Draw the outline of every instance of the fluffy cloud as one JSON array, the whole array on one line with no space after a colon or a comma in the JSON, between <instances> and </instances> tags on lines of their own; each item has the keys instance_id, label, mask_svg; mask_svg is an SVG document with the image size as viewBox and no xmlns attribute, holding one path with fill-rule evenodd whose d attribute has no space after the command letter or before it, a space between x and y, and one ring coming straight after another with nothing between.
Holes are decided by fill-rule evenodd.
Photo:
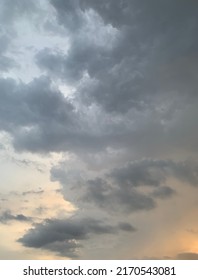
<instances>
[{"instance_id":1,"label":"fluffy cloud","mask_svg":"<svg viewBox=\"0 0 198 280\"><path fill-rule=\"evenodd\" d=\"M60 255L70 257L78 257L77 249L83 246L78 242L88 239L93 235L97 235L116 234L119 230L129 232L135 231L134 227L127 223L121 223L116 226L108 225L101 221L91 218L85 218L78 220L77 219L63 220L58 219L52 220L47 220L42 223L34 225L34 228L30 229L25 235L17 241L21 243L26 247L39 248L45 249L50 251L54 251Z\"/></svg>"},{"instance_id":2,"label":"fluffy cloud","mask_svg":"<svg viewBox=\"0 0 198 280\"><path fill-rule=\"evenodd\" d=\"M100 177L93 178L93 173L92 175L80 176L74 173L71 179L69 174L65 168L64 163L58 167L53 167L51 171L51 177L53 181L59 181L62 187L62 192L66 198L69 197L73 203L76 203L83 208L87 205L92 205L92 207L96 208L96 206L103 211L107 210L107 213L122 213L124 212L129 214L137 211L144 210L144 211L154 209L157 205L157 199L168 199L175 195L178 190L166 185L173 179L191 186L196 187L198 186L198 167L197 162L189 161L156 160L146 159L145 160L135 161L108 171ZM92 178L88 179L89 176Z\"/></svg>"}]
</instances>

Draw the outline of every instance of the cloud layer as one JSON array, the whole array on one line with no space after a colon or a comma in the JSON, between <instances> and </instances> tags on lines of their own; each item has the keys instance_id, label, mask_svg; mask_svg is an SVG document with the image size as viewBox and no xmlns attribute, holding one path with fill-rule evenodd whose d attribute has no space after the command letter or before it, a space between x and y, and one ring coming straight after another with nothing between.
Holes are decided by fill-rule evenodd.
<instances>
[{"instance_id":1,"label":"cloud layer","mask_svg":"<svg viewBox=\"0 0 198 280\"><path fill-rule=\"evenodd\" d=\"M179 216L195 215L198 203L195 201L198 183L198 163L197 158L198 138L197 121L198 117L197 80L198 61L197 48L197 12L198 4L194 1L150 0L71 0L21 1L12 2L3 0L0 4L0 136L5 135L9 141L12 164L35 167L33 157L50 159L46 166L49 177L47 184L59 184L58 193L63 196L65 202L70 201L76 210L75 218L66 218L61 212L57 216L43 217L35 224L28 216L4 209L1 211L0 222L5 225L14 221L32 222L32 228L17 239L24 247L42 249L58 255L71 258L80 256L81 250L86 252L87 244L109 235L109 240L127 233L127 241L144 254L144 248L149 242L149 236L155 233L158 238L167 227L167 235L171 240L172 220L166 209L170 209ZM21 198L31 195L41 195L45 191L27 189L19 191ZM171 253L179 258L196 258L196 253L181 253L191 248ZM14 153L26 155L27 159L15 160ZM136 222L139 235L133 241L131 235L136 229ZM162 224L158 211L164 215L166 223ZM38 205L34 213L45 208ZM113 257L116 252L112 248L110 253ZM145 226L148 219L152 220L150 225ZM7 143L2 143L3 152ZM20 190L20 181L15 184ZM178 224L178 229L186 226Z\"/></svg>"}]
</instances>

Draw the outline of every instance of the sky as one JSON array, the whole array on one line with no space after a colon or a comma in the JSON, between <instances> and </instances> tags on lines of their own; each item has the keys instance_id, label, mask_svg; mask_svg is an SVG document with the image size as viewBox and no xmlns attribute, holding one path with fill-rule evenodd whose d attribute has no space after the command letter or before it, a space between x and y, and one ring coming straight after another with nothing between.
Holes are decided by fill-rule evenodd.
<instances>
[{"instance_id":1,"label":"sky","mask_svg":"<svg viewBox=\"0 0 198 280\"><path fill-rule=\"evenodd\" d=\"M0 259L198 259L198 122L198 37L198 2L193 0L39 0L0 0Z\"/></svg>"}]
</instances>

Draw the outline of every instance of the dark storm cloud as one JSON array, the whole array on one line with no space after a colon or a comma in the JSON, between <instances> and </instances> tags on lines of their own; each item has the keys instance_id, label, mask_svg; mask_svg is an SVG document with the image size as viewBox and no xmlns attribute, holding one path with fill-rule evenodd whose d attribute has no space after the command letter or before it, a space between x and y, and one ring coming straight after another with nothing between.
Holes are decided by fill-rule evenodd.
<instances>
[{"instance_id":1,"label":"dark storm cloud","mask_svg":"<svg viewBox=\"0 0 198 280\"><path fill-rule=\"evenodd\" d=\"M148 5L146 1L141 2L135 1L101 1L59 1L50 1L57 13L57 19L68 29L72 28L74 19L82 20L81 24L77 24L75 32L70 32L68 36L70 46L69 50L65 53L49 48L39 52L36 56L37 65L46 70L51 77L61 79L76 86L76 91L72 97L74 104L78 104L78 112L74 110L74 106L59 93L49 86L50 80L44 82L45 78L34 80L28 85L16 85L12 80L0 81L1 94L4 114L0 126L11 134L15 148L19 150L28 150L32 152L69 151L74 152L79 155L103 151L108 147L127 150L128 154L135 154L147 157L151 157L170 153L181 154L181 150L193 151L197 149L197 131L196 127L197 111L196 89L197 85L196 73L197 67L196 56L193 52L197 43L194 35L196 27L196 20L193 8L183 2L180 5L181 11L177 9L178 1L173 4L169 1L160 5L154 0ZM98 104L100 108L98 115L94 115L96 110L90 111L91 105ZM8 95L8 91L17 93ZM99 36L94 36L99 29Z\"/></svg>"},{"instance_id":2,"label":"dark storm cloud","mask_svg":"<svg viewBox=\"0 0 198 280\"><path fill-rule=\"evenodd\" d=\"M145 0L141 1L135 0L118 0L116 3L112 0L93 1L91 0L80 0L81 7L85 9L92 9L96 10L105 21L117 27L128 25L130 26L138 22L141 26L146 28L146 31L150 30L151 28L154 29L155 33L159 32L163 30L165 31L170 28L170 22L173 23L182 22L182 20L189 20L192 18L196 18L196 8L198 7L197 3L192 0L187 2L177 0L173 1L169 0L166 1L162 0L152 0L149 2ZM173 28L178 27L173 24ZM57 2L65 2L60 0ZM158 26L155 24L158 23Z\"/></svg>"},{"instance_id":3,"label":"dark storm cloud","mask_svg":"<svg viewBox=\"0 0 198 280\"><path fill-rule=\"evenodd\" d=\"M80 128L80 121L78 115L74 113L74 107L59 91L52 88L50 80L44 77L34 80L27 85L23 84L18 84L12 79L0 79L0 97L1 101L0 106L0 129L7 132L12 136L14 147L19 150L28 150L34 152L42 152L66 150L72 150L75 145L78 148L91 146L91 137L87 132Z\"/></svg>"},{"instance_id":4,"label":"dark storm cloud","mask_svg":"<svg viewBox=\"0 0 198 280\"><path fill-rule=\"evenodd\" d=\"M100 46L94 43L93 40L81 40L87 34L83 28L85 21L79 26L77 34L82 32L81 36L71 35L71 47L67 55L53 54L49 52L42 52L37 56L38 64L42 67L52 71L52 60L54 63L54 73L60 74L60 69L57 73L55 66L59 65L61 70L61 77L70 82L76 82L81 79L84 73L88 73L91 81L80 89L80 95L83 101L89 104L93 102L99 104L109 112L125 112L132 108L141 109L153 106L159 106L159 96L163 97L165 101L168 96L167 92L174 93L175 98L178 98L177 93L186 95L194 94L197 82L195 71L191 71L191 63L194 64L193 68L197 69L196 51L198 42L196 38L197 30L197 19L196 12L198 4L193 1L187 3L187 1L158 1L154 0L150 1L115 1L92 1L86 0L76 1L72 1L55 0L51 2L57 12L57 16L68 30L71 25L67 23L67 19L75 17L77 22L82 17L82 13L86 14L93 10L105 21L103 23L112 25L118 32L117 38L110 50L108 48L108 43L104 46ZM69 13L70 17L62 16ZM182 62L184 56L186 63ZM180 67L181 63L184 67Z\"/></svg>"},{"instance_id":5,"label":"dark storm cloud","mask_svg":"<svg viewBox=\"0 0 198 280\"><path fill-rule=\"evenodd\" d=\"M17 241L27 247L47 249L48 250L53 251L60 255L65 256L72 257L77 256L76 249L82 246L79 242L90 238L91 235L96 235L115 234L119 232L119 230L132 232L136 229L127 223L114 226L105 224L104 222L95 219L89 218L85 218L77 220L72 219L68 220L62 220L54 219L56 220L49 219L39 224L35 224L34 228L31 229L21 238Z\"/></svg>"},{"instance_id":6,"label":"dark storm cloud","mask_svg":"<svg viewBox=\"0 0 198 280\"><path fill-rule=\"evenodd\" d=\"M198 145L197 119L198 57L197 53L198 41L197 37L198 25L197 18L198 2L191 0L68 0L45 0L46 12L41 21L36 22L42 13L35 1L17 0L3 0L0 4L1 35L0 40L0 70L11 75L17 74L8 72L15 64L8 52L12 36L17 38L16 45L20 45L17 51L22 52L24 36L13 32L18 28L19 33L27 32L30 27L29 20L33 20L39 34L32 39L39 42L38 49L28 49L28 56L34 57L33 73L37 65L45 76L33 79L30 83L17 82L13 79L0 78L0 131L7 132L16 151L27 151L35 153L66 152L75 153L75 161L68 159L66 167L72 169L75 163L83 169L82 176L79 170L70 177L64 165L52 168L50 178L54 181L59 181L62 186L61 192L66 200L75 204L83 217L78 219L47 219L42 223L35 224L18 240L24 247L44 249L68 257L78 257L80 248L84 246L87 240L125 232L130 233L136 230L133 226L125 222L129 215L142 211L148 212L156 207L161 200L170 198L177 193L176 186L169 187L169 180L173 179L187 185L198 186L198 164L185 158L196 157ZM32 221L22 214L13 214L6 210L0 217L0 222L5 223L12 221ZM41 195L43 190L29 191L12 194L25 196ZM96 171L89 162L89 157L94 161L97 157L102 164ZM65 38L65 47L58 48L57 33ZM73 89L67 98L57 86ZM194 258L197 254L183 253L176 258ZM31 161L21 160L20 164L31 166ZM99 219L84 218L88 212ZM104 222L102 216L111 218L111 224ZM21 19L28 19L27 29L22 24ZM53 35L53 39L57 46L53 48L49 45ZM50 29L50 23L53 31L50 35L43 32ZM36 208L37 214L42 213L44 209ZM109 155L113 155L111 159L107 161ZM48 10L53 19L48 17Z\"/></svg>"},{"instance_id":7,"label":"dark storm cloud","mask_svg":"<svg viewBox=\"0 0 198 280\"><path fill-rule=\"evenodd\" d=\"M0 221L1 223L5 223L5 224L12 221L25 222L31 222L32 220L33 219L22 214L13 215L10 211L4 211L0 216Z\"/></svg>"},{"instance_id":8,"label":"dark storm cloud","mask_svg":"<svg viewBox=\"0 0 198 280\"><path fill-rule=\"evenodd\" d=\"M144 257L144 259L151 260L198 260L198 254L193 252L182 252L184 253L180 253L175 256L168 256L158 257L154 256L150 257Z\"/></svg>"}]
</instances>

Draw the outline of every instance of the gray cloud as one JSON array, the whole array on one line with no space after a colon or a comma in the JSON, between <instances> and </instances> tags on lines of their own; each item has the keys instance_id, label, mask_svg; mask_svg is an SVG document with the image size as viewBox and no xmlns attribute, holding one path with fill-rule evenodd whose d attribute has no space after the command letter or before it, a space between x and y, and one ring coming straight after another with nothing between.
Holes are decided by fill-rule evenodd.
<instances>
[{"instance_id":1,"label":"gray cloud","mask_svg":"<svg viewBox=\"0 0 198 280\"><path fill-rule=\"evenodd\" d=\"M58 91L52 88L50 84L50 80L44 77L42 77L33 81L27 85L21 84L17 84L13 79L1 79L0 82L1 94L0 92L1 102L0 107L1 111L0 115L1 119L0 125L0 129L8 132L12 135L15 148L20 150L41 151L57 150L67 148L66 138L75 138L76 131L71 127L74 125L79 126L75 122L75 115L73 112L74 109L71 103Z\"/></svg>"},{"instance_id":2,"label":"gray cloud","mask_svg":"<svg viewBox=\"0 0 198 280\"><path fill-rule=\"evenodd\" d=\"M183 252L185 253L181 253L176 256L176 259L183 260L198 260L198 254L197 253L189 252Z\"/></svg>"},{"instance_id":3,"label":"gray cloud","mask_svg":"<svg viewBox=\"0 0 198 280\"><path fill-rule=\"evenodd\" d=\"M159 205L161 200L171 198L180 191L174 183L175 180L184 185L198 186L198 164L196 160L198 144L197 119L198 119L197 78L198 67L197 12L198 5L197 1L165 0L50 0L36 2L32 0L1 0L0 5L0 70L2 74L0 81L0 131L9 134L12 145L19 154L24 151L42 154L53 152L69 152L69 157L75 156L74 160L67 159L67 164L53 167L51 171L51 181L59 181L64 198L74 203L83 217L66 220L52 219L36 224L17 241L26 247L44 249L63 256L77 257L81 248L94 237L101 240L106 236L125 232L132 233L137 229L124 221L136 217L140 226L144 219L137 219L139 211L149 212ZM0 222L5 224L11 222L30 222L34 219L20 214L5 211L0 214ZM20 197L38 196L44 194L42 189L12 192L7 196ZM10 162L23 166L40 169L36 162L26 159L19 159L13 155ZM177 255L178 259L197 259L196 253L185 252ZM147 227L148 235L163 225L154 221L152 230ZM44 207L39 207L33 212L37 215L48 213ZM68 97L59 88L72 89ZM140 234L136 241L145 243L144 237ZM184 197L185 203L184 212L191 203ZM102 216L109 217L110 224L103 221ZM88 212L96 219L85 218ZM41 72L45 75L33 80L32 76L39 76ZM4 78L9 76L18 78L18 82L11 78ZM6 199L1 197L2 204L6 203ZM26 83L19 79L29 80L33 81ZM14 68L21 66L19 73ZM21 74L26 68L30 71ZM20 65L16 65L14 58ZM196 234L195 230L190 232Z\"/></svg>"},{"instance_id":4,"label":"gray cloud","mask_svg":"<svg viewBox=\"0 0 198 280\"><path fill-rule=\"evenodd\" d=\"M7 51L7 50L9 46L10 40L9 36L5 35L6 34L1 34L0 39L0 54L2 54Z\"/></svg>"},{"instance_id":5,"label":"gray cloud","mask_svg":"<svg viewBox=\"0 0 198 280\"><path fill-rule=\"evenodd\" d=\"M1 223L5 223L5 224L12 221L25 222L31 222L32 220L32 218L30 217L28 217L22 214L13 215L10 211L4 211L0 216L0 221Z\"/></svg>"},{"instance_id":6,"label":"gray cloud","mask_svg":"<svg viewBox=\"0 0 198 280\"><path fill-rule=\"evenodd\" d=\"M171 188L167 186L161 186L160 188L153 191L151 195L154 197L162 199L166 199L171 197L177 193Z\"/></svg>"},{"instance_id":7,"label":"gray cloud","mask_svg":"<svg viewBox=\"0 0 198 280\"><path fill-rule=\"evenodd\" d=\"M13 21L22 16L29 16L36 11L36 7L35 2L31 0L27 2L28 1L22 0L23 1L17 0L14 2L10 0L2 0L0 4L0 18L1 22L5 24L5 26L10 23L13 23Z\"/></svg>"},{"instance_id":8,"label":"gray cloud","mask_svg":"<svg viewBox=\"0 0 198 280\"><path fill-rule=\"evenodd\" d=\"M155 201L149 196L143 193L137 191L132 188L128 189L124 189L121 185L115 186L109 185L106 181L96 178L97 179L88 181L88 187L87 191L83 197L83 200L91 204L95 204L102 209L106 209L111 212L124 212L128 213L137 211L142 210L148 210L153 209L156 205Z\"/></svg>"},{"instance_id":9,"label":"gray cloud","mask_svg":"<svg viewBox=\"0 0 198 280\"><path fill-rule=\"evenodd\" d=\"M29 85L17 84L12 80L0 80L2 107L0 128L11 134L15 148L19 150L28 150L32 152L71 151L79 154L95 153L110 147L117 149L125 149L132 154L143 155L147 157L157 156L170 151L178 155L183 148L193 151L197 148L197 135L196 131L197 105L196 95L197 81L196 77L197 63L195 51L197 45L195 33L197 19L194 12L197 4L187 5L178 1L165 3L152 0L152 4L148 5L146 1L141 2L135 1L100 2L94 1L60 1L49 1L56 11L59 22L69 30L74 26L76 31L67 33L70 44L69 52L63 53L49 48L37 53L36 60L39 66L47 71L51 78L57 77L75 85L76 91L72 98L72 103L64 98L57 90L51 88L50 81L42 77L33 81ZM31 5L27 7L16 1L14 9L19 13L28 13ZM4 36L5 41L1 48L3 52L7 47L9 38ZM97 106L97 116L95 108L91 110L91 106ZM98 37L93 37L98 29ZM76 22L81 22L75 26L74 18ZM193 137L188 136L193 132ZM8 8L10 2L6 2Z\"/></svg>"},{"instance_id":10,"label":"gray cloud","mask_svg":"<svg viewBox=\"0 0 198 280\"><path fill-rule=\"evenodd\" d=\"M92 83L85 84L80 90L80 94L84 102L95 102L99 104L108 111L125 112L131 108L141 109L150 106L159 106L159 96L168 97L167 92L179 92L185 94L194 93L193 87L198 85L197 84L193 70L189 72L189 67L179 67L179 60L186 56L188 62L189 56L193 55L197 47L197 42L195 35L197 31L197 19L195 11L197 7L197 3L193 2L190 3L178 1L160 1L152 0L149 4L145 1L106 1L91 1L87 0L77 1L51 1L57 12L58 19L69 29L68 18L75 18L77 23L85 15L93 11L103 19L106 26L111 25L118 30L118 34L117 39L109 51L107 43L105 46L100 46L91 40L82 40L84 34L87 38L85 28L86 22L81 21L81 25L78 25L78 32L71 35L71 47L67 55L53 54L49 52L41 52L37 57L39 65L49 70L53 70L50 65L54 65L54 73L59 75L69 81L77 81L82 78L84 73L88 73ZM169 71L163 72L163 68L166 69L170 63L172 66L174 62L177 71ZM182 72L183 80L178 72ZM174 93L175 98L179 97ZM66 14L70 16L64 16Z\"/></svg>"},{"instance_id":11,"label":"gray cloud","mask_svg":"<svg viewBox=\"0 0 198 280\"><path fill-rule=\"evenodd\" d=\"M162 160L144 159L146 160L136 161L128 164L124 167L113 169L107 176L113 179L116 183L121 185L125 187L149 186L155 187L165 182L168 177L173 177L177 179L188 183L194 186L198 186L198 165L196 161L180 161L166 160Z\"/></svg>"},{"instance_id":12,"label":"gray cloud","mask_svg":"<svg viewBox=\"0 0 198 280\"><path fill-rule=\"evenodd\" d=\"M63 163L60 165L51 169L51 179L54 181L59 181L62 187L61 191L66 199L70 199L74 203L81 207L90 206L105 211L109 214L115 213L120 214L126 213L128 214L139 211L145 211L153 209L157 206L157 199L169 199L178 193L180 191L166 185L172 179L177 180L190 186L197 187L198 185L198 167L197 162L189 161L157 160L147 159L131 162L130 162L124 166L122 166L106 171L106 174L93 178L87 179L89 175L81 177L79 171L78 174L72 173L72 178L65 168Z\"/></svg>"},{"instance_id":13,"label":"gray cloud","mask_svg":"<svg viewBox=\"0 0 198 280\"><path fill-rule=\"evenodd\" d=\"M197 100L196 96L197 86L197 57L196 52L197 42L196 38L197 20L195 12L197 5L193 1L192 5L179 1L158 2L154 0L148 5L146 1L107 1L66 1L50 1L57 13L58 22L68 30L73 31L67 33L70 44L69 50L63 52L48 48L41 51L36 55L36 61L40 68L54 79L62 79L64 83L72 85L76 90L72 95L73 101L78 107L81 117L89 118L89 125L78 118L77 122L81 128L80 132L67 133L67 139L68 143L64 145L60 138L65 136L58 134L53 145L47 148L57 150L72 150L79 154L95 153L110 147L117 149L126 149L127 153L136 157L181 157L184 152L193 154L197 147L197 131L196 127L197 111ZM81 24L72 25L73 18ZM39 148L44 151L44 146ZM86 110L87 116L83 115ZM75 28L75 33L71 28Z\"/></svg>"},{"instance_id":14,"label":"gray cloud","mask_svg":"<svg viewBox=\"0 0 198 280\"><path fill-rule=\"evenodd\" d=\"M93 126L96 124L90 124L89 119L87 114L83 112L77 111L71 101L67 98L58 90L53 87L50 79L46 77L40 77L27 84L17 83L12 79L0 79L0 86L1 90L0 95L1 100L0 109L0 114L1 120L0 125L0 129L7 132L11 135L15 149L20 150L27 150L33 152L38 152L45 153L53 151L70 151L78 153L85 151L92 152L104 149L108 144L111 139L115 139L113 132L107 133L99 131Z\"/></svg>"},{"instance_id":15,"label":"gray cloud","mask_svg":"<svg viewBox=\"0 0 198 280\"><path fill-rule=\"evenodd\" d=\"M5 33L0 30L0 71L2 72L6 72L12 68L17 66L17 65L14 59L8 56L7 53L9 49L11 40L10 36L3 34Z\"/></svg>"},{"instance_id":16,"label":"gray cloud","mask_svg":"<svg viewBox=\"0 0 198 280\"><path fill-rule=\"evenodd\" d=\"M60 255L70 257L78 257L77 249L82 246L79 242L90 238L90 236L95 235L116 234L120 230L128 232L132 232L136 229L127 223L114 226L108 225L101 221L90 218L83 218L79 219L60 220L56 219L54 220L50 219L46 220L42 223L34 225L34 228L30 229L25 235L17 241L23 244L25 247L40 248L55 252Z\"/></svg>"},{"instance_id":17,"label":"gray cloud","mask_svg":"<svg viewBox=\"0 0 198 280\"><path fill-rule=\"evenodd\" d=\"M3 72L5 72L11 68L16 67L16 64L14 60L8 57L1 55L0 58L0 70Z\"/></svg>"},{"instance_id":18,"label":"gray cloud","mask_svg":"<svg viewBox=\"0 0 198 280\"><path fill-rule=\"evenodd\" d=\"M0 85L1 91L0 96L1 100L0 109L0 114L1 120L0 125L0 129L9 133L12 138L14 147L18 150L27 150L33 152L42 152L44 153L54 151L71 151L79 154L86 151L95 153L96 151L100 151L112 143L111 145L119 146L122 142L120 137L123 131L123 127L117 138L117 128L122 126L115 123L111 128L108 123L109 132L106 131L107 128L105 123L98 129L95 122L95 118L90 122L93 112L82 112L76 109L73 103L58 90L53 87L49 78L45 77L40 77L27 84L17 83L12 79L0 79Z\"/></svg>"},{"instance_id":19,"label":"gray cloud","mask_svg":"<svg viewBox=\"0 0 198 280\"><path fill-rule=\"evenodd\" d=\"M74 31L81 26L83 20L83 16L82 12L79 8L78 3L79 5L79 1L77 0L69 0L65 2L66 1L58 0L59 1L50 0L50 1L56 10L57 12L57 16L60 24L62 24L67 28Z\"/></svg>"}]
</instances>

